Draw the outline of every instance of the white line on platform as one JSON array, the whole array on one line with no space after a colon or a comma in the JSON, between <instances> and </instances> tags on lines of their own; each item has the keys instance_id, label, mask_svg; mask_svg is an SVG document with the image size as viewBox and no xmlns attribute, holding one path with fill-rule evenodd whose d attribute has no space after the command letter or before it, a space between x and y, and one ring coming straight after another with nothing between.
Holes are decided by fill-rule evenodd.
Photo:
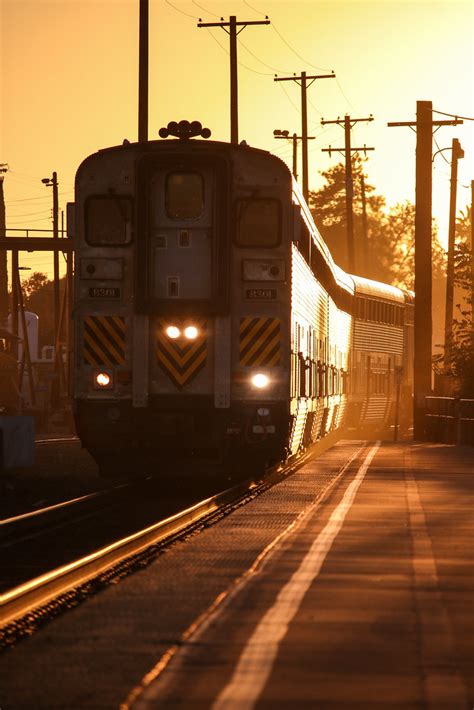
<instances>
[{"instance_id":1,"label":"white line on platform","mask_svg":"<svg viewBox=\"0 0 474 710\"><path fill-rule=\"evenodd\" d=\"M242 710L250 710L258 700L270 675L282 640L286 634L290 623L296 614L306 593L318 575L329 551L342 526L370 464L380 445L378 441L370 450L339 504L332 513L328 522L313 543L300 566L281 590L274 604L264 615L242 652L233 675L212 706L212 710L227 710L238 708Z\"/></svg>"}]
</instances>

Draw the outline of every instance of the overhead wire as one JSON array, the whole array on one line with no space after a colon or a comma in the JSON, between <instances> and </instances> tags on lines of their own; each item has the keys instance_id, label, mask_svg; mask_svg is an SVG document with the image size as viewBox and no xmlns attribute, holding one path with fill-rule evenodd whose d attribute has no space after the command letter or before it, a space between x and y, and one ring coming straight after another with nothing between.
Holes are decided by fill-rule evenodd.
<instances>
[{"instance_id":1,"label":"overhead wire","mask_svg":"<svg viewBox=\"0 0 474 710\"><path fill-rule=\"evenodd\" d=\"M268 76L273 76L267 72L261 72L257 70L253 69L242 62L238 59L238 64L249 71L250 71L259 75ZM207 32L223 51L228 55L230 51L225 47L224 47L210 30L206 27Z\"/></svg>"},{"instance_id":2,"label":"overhead wire","mask_svg":"<svg viewBox=\"0 0 474 710\"><path fill-rule=\"evenodd\" d=\"M450 113L444 112L434 109L432 109L433 113L435 113L449 117L455 118L456 119L460 119L470 121L474 121L474 117L468 117L457 114Z\"/></svg>"},{"instance_id":3,"label":"overhead wire","mask_svg":"<svg viewBox=\"0 0 474 710\"><path fill-rule=\"evenodd\" d=\"M192 3L205 12L211 16L220 18L221 16L214 13L208 10L202 6L197 3L196 0L192 0Z\"/></svg>"},{"instance_id":4,"label":"overhead wire","mask_svg":"<svg viewBox=\"0 0 474 710\"><path fill-rule=\"evenodd\" d=\"M7 225L6 229L8 230L8 225L15 225L24 224L24 220L16 221L7 220ZM30 220L28 220L30 224L31 223L43 222L49 219L46 217L41 217L43 218L38 218ZM27 227L24 228L27 229Z\"/></svg>"},{"instance_id":5,"label":"overhead wire","mask_svg":"<svg viewBox=\"0 0 474 710\"><path fill-rule=\"evenodd\" d=\"M47 209L49 208L38 211L31 213L26 213L16 214L10 215L14 218L26 217L39 215L41 214L46 215L50 214L51 210L51 208Z\"/></svg>"},{"instance_id":6,"label":"overhead wire","mask_svg":"<svg viewBox=\"0 0 474 710\"><path fill-rule=\"evenodd\" d=\"M288 73L288 71L287 70L279 69L268 64L262 60L251 50L243 43L241 39L239 39L239 44L250 54L259 62L264 66L274 71L281 73Z\"/></svg>"},{"instance_id":7,"label":"overhead wire","mask_svg":"<svg viewBox=\"0 0 474 710\"><path fill-rule=\"evenodd\" d=\"M172 7L173 9L182 14L188 17L191 17L192 19L199 20L200 18L184 11L179 8L173 4L170 0L165 0L165 3Z\"/></svg>"}]
</instances>

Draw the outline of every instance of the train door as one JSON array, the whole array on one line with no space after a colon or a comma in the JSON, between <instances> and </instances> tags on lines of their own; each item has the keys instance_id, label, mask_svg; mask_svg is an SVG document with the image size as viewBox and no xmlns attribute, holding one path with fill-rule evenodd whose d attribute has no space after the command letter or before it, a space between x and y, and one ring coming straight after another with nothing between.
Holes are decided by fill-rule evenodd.
<instances>
[{"instance_id":1,"label":"train door","mask_svg":"<svg viewBox=\"0 0 474 710\"><path fill-rule=\"evenodd\" d=\"M138 237L141 244L137 256L137 284L138 308L151 314L196 316L220 313L227 308L228 241L226 237L227 227L228 196L226 187L227 167L217 158L200 158L194 155L166 156L148 158L139 169L138 200Z\"/></svg>"},{"instance_id":2,"label":"train door","mask_svg":"<svg viewBox=\"0 0 474 710\"><path fill-rule=\"evenodd\" d=\"M212 277L213 241L214 237L213 220L214 177L211 167L196 169L161 169L156 172L150 183L150 242L152 258L151 263L151 287L154 298L167 301L186 300L209 300L212 294Z\"/></svg>"}]
</instances>

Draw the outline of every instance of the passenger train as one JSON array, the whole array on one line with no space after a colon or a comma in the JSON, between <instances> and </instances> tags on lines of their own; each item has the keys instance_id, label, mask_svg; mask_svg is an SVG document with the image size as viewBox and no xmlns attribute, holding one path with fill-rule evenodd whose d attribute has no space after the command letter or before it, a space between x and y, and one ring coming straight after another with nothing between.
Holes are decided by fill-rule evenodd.
<instances>
[{"instance_id":1,"label":"passenger train","mask_svg":"<svg viewBox=\"0 0 474 710\"><path fill-rule=\"evenodd\" d=\"M167 461L198 459L218 463L243 474L294 456L332 433L357 434L391 429L398 404L401 421L408 425L412 384L413 294L383 284L346 274L333 259L286 164L268 152L245 145L193 139L210 133L198 123L182 121L160 131L164 139L106 148L88 157L77 170L74 204L69 207L68 226L76 244L74 402L78 435L105 475L165 470Z\"/></svg>"}]
</instances>

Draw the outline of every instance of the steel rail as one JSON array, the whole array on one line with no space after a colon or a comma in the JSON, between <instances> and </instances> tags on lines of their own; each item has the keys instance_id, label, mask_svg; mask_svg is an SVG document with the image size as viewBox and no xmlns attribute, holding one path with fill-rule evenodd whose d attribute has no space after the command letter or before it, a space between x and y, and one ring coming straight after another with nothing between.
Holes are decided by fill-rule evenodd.
<instances>
[{"instance_id":1,"label":"steel rail","mask_svg":"<svg viewBox=\"0 0 474 710\"><path fill-rule=\"evenodd\" d=\"M108 493L112 490L117 490L117 488L113 488L88 494L72 499L53 504L44 508L41 508L14 516L0 521L0 529L4 530L6 526L12 526L25 523L32 520L36 520L42 516L47 516L52 513L55 513L62 509L81 504L91 501Z\"/></svg>"},{"instance_id":2,"label":"steel rail","mask_svg":"<svg viewBox=\"0 0 474 710\"><path fill-rule=\"evenodd\" d=\"M161 542L166 538L181 532L186 528L215 512L221 507L237 500L257 486L246 483L234 487L202 501L179 513L102 548L86 556L20 585L0 596L0 628L12 623L35 609L44 605L60 595L90 580L94 577L142 551L149 546Z\"/></svg>"}]
</instances>

